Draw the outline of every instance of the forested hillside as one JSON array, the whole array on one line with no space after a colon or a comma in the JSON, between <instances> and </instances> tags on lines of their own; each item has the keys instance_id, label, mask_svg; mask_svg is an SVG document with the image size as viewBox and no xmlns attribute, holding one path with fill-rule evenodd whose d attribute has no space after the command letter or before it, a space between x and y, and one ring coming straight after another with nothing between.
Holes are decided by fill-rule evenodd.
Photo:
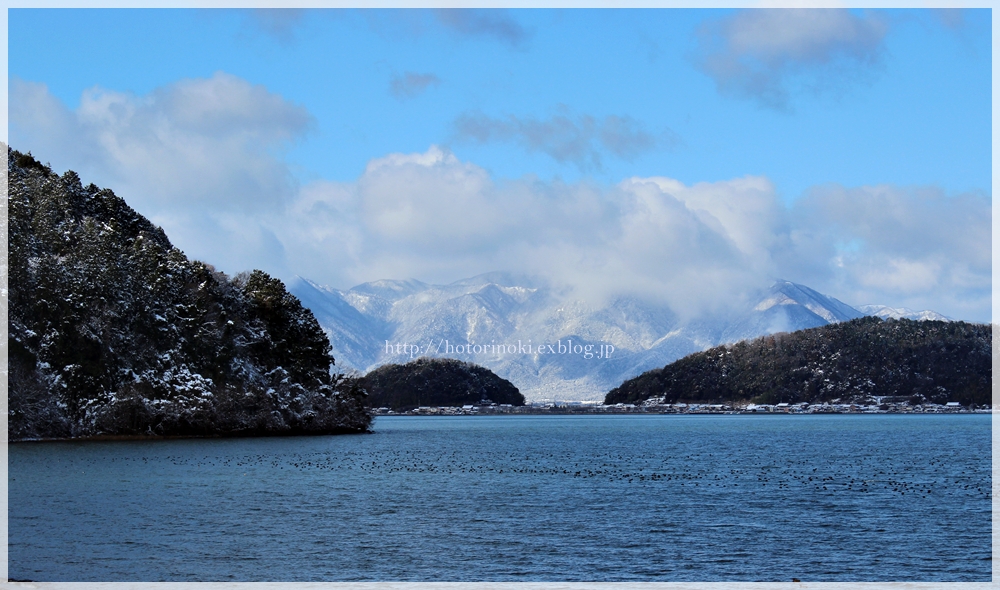
<instances>
[{"instance_id":1,"label":"forested hillside","mask_svg":"<svg viewBox=\"0 0 1000 590\"><path fill-rule=\"evenodd\" d=\"M360 379L360 384L369 392L371 404L375 407L387 407L396 411L407 410L422 406L461 406L487 400L498 404L525 405L525 398L514 385L485 368L466 362L450 359L420 358L402 365L390 364L377 368Z\"/></svg>"},{"instance_id":2,"label":"forested hillside","mask_svg":"<svg viewBox=\"0 0 1000 590\"><path fill-rule=\"evenodd\" d=\"M83 184L72 170L60 176L28 155L9 149L9 439L106 435L243 435L352 432L366 431L372 421L360 389L348 390L331 373L330 345L315 319L279 281L258 270L231 278L204 263L190 260L172 246L164 232L137 213L110 190Z\"/></svg>"},{"instance_id":3,"label":"forested hillside","mask_svg":"<svg viewBox=\"0 0 1000 590\"><path fill-rule=\"evenodd\" d=\"M989 325L936 321L882 320L873 316L791 333L778 334L718 347L688 356L662 368L649 371L624 383L607 394L605 403L636 403L652 398L663 398L663 403L690 402L716 402L749 400L759 403L846 401L867 399L873 396L906 397L914 403L926 402L989 405L991 397L991 334Z\"/></svg>"}]
</instances>

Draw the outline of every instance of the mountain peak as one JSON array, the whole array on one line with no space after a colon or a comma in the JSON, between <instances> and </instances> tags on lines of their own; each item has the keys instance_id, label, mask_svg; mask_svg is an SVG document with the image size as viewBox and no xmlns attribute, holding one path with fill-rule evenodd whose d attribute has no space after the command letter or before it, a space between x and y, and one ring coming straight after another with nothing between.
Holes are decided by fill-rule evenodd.
<instances>
[{"instance_id":1,"label":"mountain peak","mask_svg":"<svg viewBox=\"0 0 1000 590\"><path fill-rule=\"evenodd\" d=\"M769 290L769 295L755 307L755 311L764 311L776 305L799 305L829 323L851 320L864 315L855 308L836 299L820 293L806 286L789 281L778 279Z\"/></svg>"}]
</instances>

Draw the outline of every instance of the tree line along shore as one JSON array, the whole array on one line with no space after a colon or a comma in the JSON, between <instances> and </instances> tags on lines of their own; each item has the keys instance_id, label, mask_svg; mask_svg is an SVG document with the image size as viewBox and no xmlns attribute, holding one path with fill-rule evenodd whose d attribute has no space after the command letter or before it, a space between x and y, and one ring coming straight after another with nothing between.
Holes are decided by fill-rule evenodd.
<instances>
[{"instance_id":1,"label":"tree line along shore","mask_svg":"<svg viewBox=\"0 0 1000 590\"><path fill-rule=\"evenodd\" d=\"M794 414L948 414L991 413L991 406L963 406L955 402L942 405L929 403L912 406L907 403L876 401L872 404L838 403L809 404L805 402L798 404L779 403L775 405L742 403L726 404L704 404L690 403L667 404L651 403L638 405L632 404L615 404L609 405L574 402L533 404L522 406L501 405L491 406L424 406L398 412L387 407L373 408L375 416L473 416L496 415L568 415L591 414L688 414L692 415L745 414L773 415Z\"/></svg>"}]
</instances>

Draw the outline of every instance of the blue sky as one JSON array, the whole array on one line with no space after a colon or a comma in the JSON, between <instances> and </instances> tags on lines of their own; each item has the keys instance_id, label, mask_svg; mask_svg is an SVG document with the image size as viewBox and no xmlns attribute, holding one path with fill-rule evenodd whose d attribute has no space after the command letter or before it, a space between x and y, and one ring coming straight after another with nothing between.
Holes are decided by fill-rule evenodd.
<instances>
[{"instance_id":1,"label":"blue sky","mask_svg":"<svg viewBox=\"0 0 1000 590\"><path fill-rule=\"evenodd\" d=\"M989 320L991 173L991 26L989 10L552 10L442 11L32 10L9 11L10 145L115 191L164 228L184 251L231 273L257 266L285 279L298 274L342 288L367 280L410 277L443 283L498 268L543 274L596 298L621 288L697 311L721 305L777 277L802 282L852 304L879 303L932 309L964 319Z\"/></svg>"}]
</instances>

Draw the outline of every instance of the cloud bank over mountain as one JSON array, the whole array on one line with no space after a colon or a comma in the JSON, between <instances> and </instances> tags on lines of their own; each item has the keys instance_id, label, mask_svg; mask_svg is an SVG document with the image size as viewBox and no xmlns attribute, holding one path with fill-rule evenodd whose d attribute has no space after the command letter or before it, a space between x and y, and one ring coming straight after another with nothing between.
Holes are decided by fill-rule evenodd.
<instances>
[{"instance_id":1,"label":"cloud bank over mountain","mask_svg":"<svg viewBox=\"0 0 1000 590\"><path fill-rule=\"evenodd\" d=\"M247 80L221 72L209 78L186 79L141 96L93 88L84 94L78 107L69 109L42 85L14 79L11 85L11 146L52 156L54 167L75 169L85 180L108 186L161 226L184 251L232 273L257 266L286 279L298 274L326 284L345 287L376 279L410 277L440 284L495 269L541 275L580 298L597 301L624 294L655 300L688 317L729 306L781 276L858 304L876 303L935 310L958 319L988 321L990 311L991 203L988 194L947 194L932 186L817 186L789 203L766 176L746 176L689 184L659 176L626 178L615 184L501 177L436 145L415 153L391 153L373 159L351 183L319 179L297 184L284 154L315 125L308 110ZM861 46L878 40L876 23L851 17ZM833 50L798 48L795 59L816 60ZM521 141L523 129L508 120L510 139ZM591 138L590 150L605 140Z\"/></svg>"}]
</instances>

